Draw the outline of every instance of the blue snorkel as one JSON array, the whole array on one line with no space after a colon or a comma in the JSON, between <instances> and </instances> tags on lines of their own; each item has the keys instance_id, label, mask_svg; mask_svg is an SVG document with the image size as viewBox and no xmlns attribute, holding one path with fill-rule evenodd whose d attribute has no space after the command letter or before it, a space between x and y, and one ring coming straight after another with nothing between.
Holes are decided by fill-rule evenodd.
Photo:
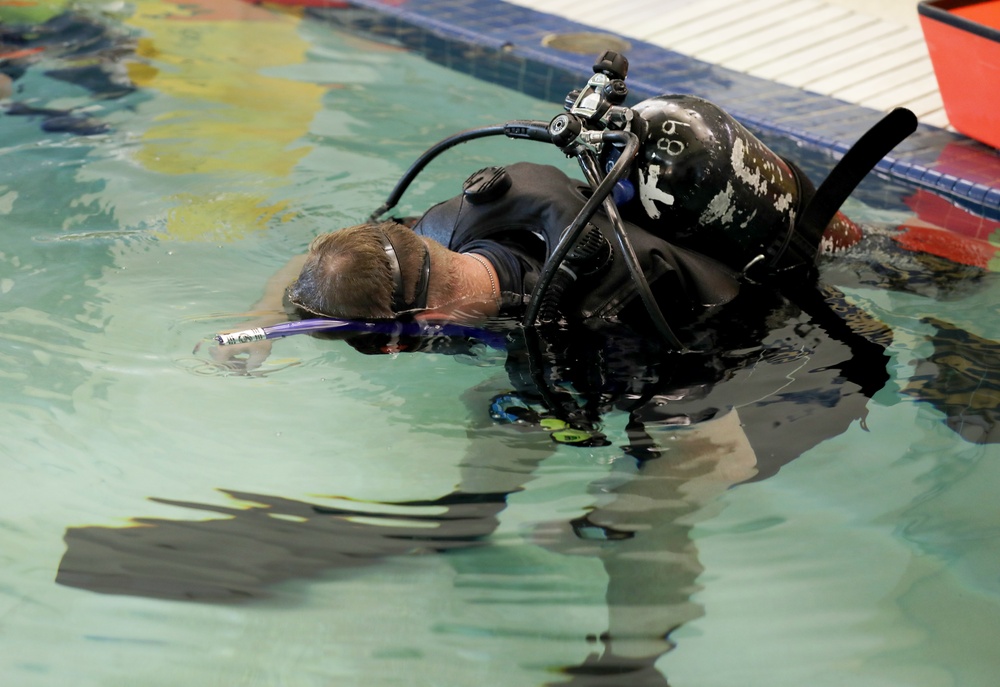
<instances>
[{"instance_id":1,"label":"blue snorkel","mask_svg":"<svg viewBox=\"0 0 1000 687\"><path fill-rule=\"evenodd\" d=\"M424 323L413 321L372 321L314 318L287 322L230 333L219 333L214 338L220 346L249 343L280 338L297 334L312 333L341 334L344 338L367 334L380 334L398 336L427 337L450 337L474 339L494 348L504 348L505 338L501 333L474 327L450 323Z\"/></svg>"}]
</instances>

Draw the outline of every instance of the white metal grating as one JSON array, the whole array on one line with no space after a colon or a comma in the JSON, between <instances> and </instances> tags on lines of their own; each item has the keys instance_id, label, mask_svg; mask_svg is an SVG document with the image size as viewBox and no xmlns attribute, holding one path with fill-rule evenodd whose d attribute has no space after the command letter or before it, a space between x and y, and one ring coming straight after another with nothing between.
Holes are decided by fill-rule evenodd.
<instances>
[{"instance_id":1,"label":"white metal grating","mask_svg":"<svg viewBox=\"0 0 1000 687\"><path fill-rule=\"evenodd\" d=\"M733 70L879 110L902 106L912 109L924 123L942 127L949 127L924 39L915 22L905 24L861 13L823 0L615 0L507 0L517 4L593 26L595 30L607 31L637 39Z\"/></svg>"}]
</instances>

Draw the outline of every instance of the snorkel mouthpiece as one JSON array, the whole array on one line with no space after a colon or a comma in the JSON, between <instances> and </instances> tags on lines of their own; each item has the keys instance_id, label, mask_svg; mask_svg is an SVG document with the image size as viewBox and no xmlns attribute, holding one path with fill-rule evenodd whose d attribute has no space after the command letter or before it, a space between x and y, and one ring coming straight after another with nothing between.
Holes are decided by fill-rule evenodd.
<instances>
[{"instance_id":1,"label":"snorkel mouthpiece","mask_svg":"<svg viewBox=\"0 0 1000 687\"><path fill-rule=\"evenodd\" d=\"M296 334L320 332L328 332L332 330L370 331L377 328L375 324L361 321L355 321L321 318L316 318L279 323L274 325L250 329L229 333L220 333L214 337L218 344L222 346L248 343L279 338Z\"/></svg>"},{"instance_id":2,"label":"snorkel mouthpiece","mask_svg":"<svg viewBox=\"0 0 1000 687\"><path fill-rule=\"evenodd\" d=\"M215 336L216 341L223 346L227 345L251 343L268 339L267 333L264 328L254 328L232 333L221 333Z\"/></svg>"}]
</instances>

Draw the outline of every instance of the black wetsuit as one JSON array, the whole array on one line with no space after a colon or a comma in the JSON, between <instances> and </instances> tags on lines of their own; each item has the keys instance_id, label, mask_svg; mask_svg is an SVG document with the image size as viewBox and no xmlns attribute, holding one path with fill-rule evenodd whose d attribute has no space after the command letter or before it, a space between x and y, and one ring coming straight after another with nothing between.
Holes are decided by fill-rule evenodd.
<instances>
[{"instance_id":1,"label":"black wetsuit","mask_svg":"<svg viewBox=\"0 0 1000 687\"><path fill-rule=\"evenodd\" d=\"M455 251L483 254L494 265L500 282L503 315L519 316L536 283L542 268L562 234L586 203L588 187L550 166L519 162L505 168L511 184L508 190L497 197L481 198L463 194L430 208L416 223L413 231L433 239ZM635 224L624 224L636 254L660 306L671 323L688 324L711 308L730 302L739 293L739 280L733 270L710 258L675 245ZM561 302L561 310L567 320L616 319L638 324L646 317L624 260L616 253L607 267L591 277L582 276ZM591 221L612 247L618 245L609 219L599 211Z\"/></svg>"}]
</instances>

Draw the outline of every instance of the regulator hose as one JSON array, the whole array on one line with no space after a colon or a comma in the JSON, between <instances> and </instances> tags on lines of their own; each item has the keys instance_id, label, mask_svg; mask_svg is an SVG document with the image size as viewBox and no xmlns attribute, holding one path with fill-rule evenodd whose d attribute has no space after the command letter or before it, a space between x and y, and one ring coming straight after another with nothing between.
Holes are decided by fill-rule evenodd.
<instances>
[{"instance_id":1,"label":"regulator hose","mask_svg":"<svg viewBox=\"0 0 1000 687\"><path fill-rule=\"evenodd\" d=\"M597 169L590 152L586 150L577 151L576 155L594 190L591 196L569 226L564 230L560 239L544 266L529 301L522 322L523 326L530 327L536 324L544 296L566 256L599 207L610 195L617 181L625 176L638 149L638 138L633 134L626 132L607 132L603 135L606 141L624 143L625 150L604 179L595 185L595 180L588 174L584 159L589 157L592 167Z\"/></svg>"},{"instance_id":2,"label":"regulator hose","mask_svg":"<svg viewBox=\"0 0 1000 687\"><path fill-rule=\"evenodd\" d=\"M597 227L588 223L581 236L568 253L564 262L557 271L547 291L543 296L539 314L539 321L543 323L555 320L558 315L564 294L580 277L592 277L602 271L612 260L613 252L610 244Z\"/></svg>"},{"instance_id":3,"label":"regulator hose","mask_svg":"<svg viewBox=\"0 0 1000 687\"><path fill-rule=\"evenodd\" d=\"M541 308L551 284L567 255L599 207L603 204L613 227L635 287L650 316L653 325L665 342L678 351L686 351L685 347L667 323L650 289L611 195L616 183L626 175L638 150L639 142L637 135L623 131L608 131L603 134L604 143L624 144L624 150L606 176L600 180L597 164L592 153L585 149L578 151L576 157L588 181L594 189L593 193L570 225L566 229L543 268L528 304L522 323L526 327L532 327L537 321Z\"/></svg>"},{"instance_id":4,"label":"regulator hose","mask_svg":"<svg viewBox=\"0 0 1000 687\"><path fill-rule=\"evenodd\" d=\"M686 352L687 348L679 339L667 322L652 292L632 245L617 208L610 196L605 196L604 202L606 213L610 219L635 287L657 332L666 343L679 352ZM589 181L593 184L598 177L598 167L593 157L589 155L581 159L581 166Z\"/></svg>"}]
</instances>

